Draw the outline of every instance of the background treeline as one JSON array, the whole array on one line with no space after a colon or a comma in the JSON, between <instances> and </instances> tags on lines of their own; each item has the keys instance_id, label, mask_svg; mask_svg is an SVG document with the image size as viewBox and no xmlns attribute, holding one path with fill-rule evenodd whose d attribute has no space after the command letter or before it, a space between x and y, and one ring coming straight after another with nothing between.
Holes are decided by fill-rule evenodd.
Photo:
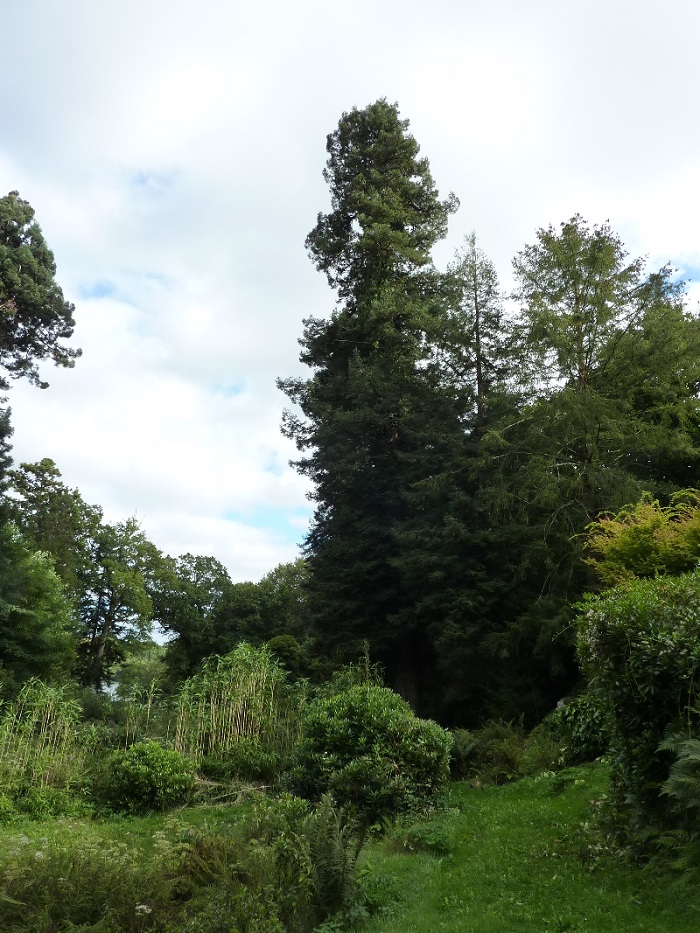
<instances>
[{"instance_id":1,"label":"background treeline","mask_svg":"<svg viewBox=\"0 0 700 933\"><path fill-rule=\"evenodd\" d=\"M7 624L0 628L0 673L6 693L14 694L30 676L53 680L74 676L79 683L100 693L117 679L125 690L157 680L171 692L198 669L207 657L229 653L242 640L258 645L271 640L297 674L303 665L301 646L293 635L302 625L304 561L279 566L257 583L233 583L226 568L213 557L184 555L174 559L160 552L145 536L134 518L112 524L105 522L100 507L86 504L78 490L66 487L55 464L47 459L35 464L24 464L6 474L5 570L3 580ZM167 647L157 644L168 637Z\"/></svg>"}]
</instances>

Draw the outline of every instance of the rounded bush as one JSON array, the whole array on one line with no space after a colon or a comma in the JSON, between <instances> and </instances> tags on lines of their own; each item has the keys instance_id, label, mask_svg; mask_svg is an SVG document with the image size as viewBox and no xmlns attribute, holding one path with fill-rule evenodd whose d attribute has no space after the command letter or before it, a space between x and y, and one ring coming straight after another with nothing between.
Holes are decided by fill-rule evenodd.
<instances>
[{"instance_id":1,"label":"rounded bush","mask_svg":"<svg viewBox=\"0 0 700 933\"><path fill-rule=\"evenodd\" d=\"M666 733L683 729L691 734L700 729L698 710L700 698L700 570L685 575L647 580L635 580L584 601L578 624L578 652L584 671L590 678L589 691L600 709L607 710L611 736L611 751L619 797L626 806L639 810L643 819L662 806L658 790L669 775L671 751L658 748Z\"/></svg>"},{"instance_id":2,"label":"rounded bush","mask_svg":"<svg viewBox=\"0 0 700 933\"><path fill-rule=\"evenodd\" d=\"M368 822L377 822L429 804L446 784L449 774L450 735L434 722L418 719L405 701L389 689L365 683L333 696L320 699L310 706L305 716L303 738L298 746L292 776L295 790L309 799L318 800L329 791L338 804L349 807Z\"/></svg>"},{"instance_id":3,"label":"rounded bush","mask_svg":"<svg viewBox=\"0 0 700 933\"><path fill-rule=\"evenodd\" d=\"M560 742L562 762L568 766L592 761L604 755L608 748L610 740L608 720L609 716L607 708L601 704L600 698L588 693L583 693L568 702L550 714L545 721L550 733Z\"/></svg>"},{"instance_id":4,"label":"rounded bush","mask_svg":"<svg viewBox=\"0 0 700 933\"><path fill-rule=\"evenodd\" d=\"M114 809L127 812L142 812L152 810L163 810L186 801L190 796L194 787L194 764L176 751L167 749L155 742L141 742L127 749L113 753L108 760L108 772L106 792L107 803Z\"/></svg>"}]
</instances>

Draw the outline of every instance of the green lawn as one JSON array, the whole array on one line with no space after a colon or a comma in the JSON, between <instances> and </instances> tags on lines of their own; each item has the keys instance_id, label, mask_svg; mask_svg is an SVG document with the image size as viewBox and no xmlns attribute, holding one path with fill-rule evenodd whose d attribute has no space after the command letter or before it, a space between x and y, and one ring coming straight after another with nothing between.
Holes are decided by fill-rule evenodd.
<instances>
[{"instance_id":1,"label":"green lawn","mask_svg":"<svg viewBox=\"0 0 700 933\"><path fill-rule=\"evenodd\" d=\"M393 894L396 900L362 929L364 933L417 933L432 931L459 931L463 933L509 933L513 931L578 931L590 933L685 933L700 929L700 897L689 889L681 890L668 880L608 852L594 854L597 836L583 825L592 816L591 802L604 792L606 777L602 768L577 769L574 779L562 789L556 778L527 779L505 787L476 789L462 783L453 786L450 803L458 811L438 817L433 826L433 840L438 850L450 849L449 854L396 853L402 839L375 844L368 855L369 884L386 889L386 900Z\"/></svg>"}]
</instances>

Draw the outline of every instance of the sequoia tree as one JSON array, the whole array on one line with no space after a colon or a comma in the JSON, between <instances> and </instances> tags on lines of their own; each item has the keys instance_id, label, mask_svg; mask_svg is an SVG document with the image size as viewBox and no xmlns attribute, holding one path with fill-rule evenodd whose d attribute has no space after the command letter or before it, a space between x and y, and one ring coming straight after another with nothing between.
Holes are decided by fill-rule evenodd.
<instances>
[{"instance_id":1,"label":"sequoia tree","mask_svg":"<svg viewBox=\"0 0 700 933\"><path fill-rule=\"evenodd\" d=\"M398 557L397 534L408 515L407 490L416 479L416 457L430 445L452 414L450 397L437 386L428 363L434 332L444 321L444 304L430 256L431 246L445 234L448 215L457 207L454 196L440 201L427 163L396 106L380 100L366 108L345 113L327 141L328 161L324 175L330 186L332 211L321 215L306 241L312 259L337 291L340 300L329 320L306 320L301 358L313 371L311 378L280 381L280 386L301 410L302 417L287 412L283 428L303 454L296 467L313 481L316 510L306 545L310 573L309 609L321 648L345 656L356 655L363 640L369 640L374 654L386 665L390 680L415 702L426 657L425 635L401 622L406 597Z\"/></svg>"}]
</instances>

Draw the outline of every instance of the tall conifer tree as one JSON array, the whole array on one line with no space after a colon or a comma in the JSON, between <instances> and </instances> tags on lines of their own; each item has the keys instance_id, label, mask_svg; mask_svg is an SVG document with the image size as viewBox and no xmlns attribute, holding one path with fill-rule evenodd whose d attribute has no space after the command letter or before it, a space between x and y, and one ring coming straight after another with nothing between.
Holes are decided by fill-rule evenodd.
<instances>
[{"instance_id":1,"label":"tall conifer tree","mask_svg":"<svg viewBox=\"0 0 700 933\"><path fill-rule=\"evenodd\" d=\"M456 207L455 197L440 201L426 159L419 158L419 147L395 106L380 100L364 109L345 113L326 144L329 157L324 175L331 190L332 211L321 215L306 241L312 259L338 293L339 303L329 320L306 320L301 359L315 371L309 380L281 380L280 386L303 413L303 418L287 413L284 428L303 454L296 467L313 480L317 507L306 547L310 563L310 606L320 644L328 651L351 656L366 639L388 670L391 681L415 703L426 649L423 636L399 623L407 597L398 565L397 533L408 515L407 489L415 482L415 459L443 428L449 406L447 394L437 391L429 364L430 346L444 316L438 278L431 264L430 249L445 233L448 216Z\"/></svg>"}]
</instances>

